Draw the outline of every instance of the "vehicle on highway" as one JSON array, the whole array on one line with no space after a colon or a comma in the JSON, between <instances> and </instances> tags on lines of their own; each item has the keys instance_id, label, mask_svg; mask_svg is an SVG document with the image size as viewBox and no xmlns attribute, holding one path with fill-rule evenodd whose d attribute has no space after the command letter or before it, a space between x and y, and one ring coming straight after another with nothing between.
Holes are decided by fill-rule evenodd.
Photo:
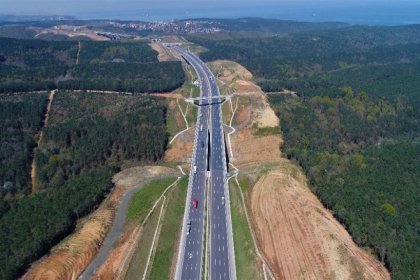
<instances>
[{"instance_id":1,"label":"vehicle on highway","mask_svg":"<svg viewBox=\"0 0 420 280\"><path fill-rule=\"evenodd\" d=\"M203 125L201 123L200 130L201 132L203 129Z\"/></svg>"},{"instance_id":2,"label":"vehicle on highway","mask_svg":"<svg viewBox=\"0 0 420 280\"><path fill-rule=\"evenodd\" d=\"M187 225L187 229L186 232L188 236L191 230L191 221L189 221Z\"/></svg>"},{"instance_id":3,"label":"vehicle on highway","mask_svg":"<svg viewBox=\"0 0 420 280\"><path fill-rule=\"evenodd\" d=\"M197 169L196 164L194 167L194 175L196 173Z\"/></svg>"},{"instance_id":4,"label":"vehicle on highway","mask_svg":"<svg viewBox=\"0 0 420 280\"><path fill-rule=\"evenodd\" d=\"M221 201L222 201L222 205L226 204L225 203L225 198L226 197L222 196Z\"/></svg>"},{"instance_id":5,"label":"vehicle on highway","mask_svg":"<svg viewBox=\"0 0 420 280\"><path fill-rule=\"evenodd\" d=\"M194 198L193 200L193 204L194 208L197 208L198 206L198 202L197 198Z\"/></svg>"},{"instance_id":6,"label":"vehicle on highway","mask_svg":"<svg viewBox=\"0 0 420 280\"><path fill-rule=\"evenodd\" d=\"M193 253L189 253L188 255L190 259L191 259L193 255L191 254Z\"/></svg>"}]
</instances>

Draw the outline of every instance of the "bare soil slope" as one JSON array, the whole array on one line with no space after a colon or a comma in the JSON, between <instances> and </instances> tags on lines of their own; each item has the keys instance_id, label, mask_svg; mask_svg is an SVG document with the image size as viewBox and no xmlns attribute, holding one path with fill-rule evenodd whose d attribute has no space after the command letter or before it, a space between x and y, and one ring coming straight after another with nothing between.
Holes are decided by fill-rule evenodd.
<instances>
[{"instance_id":1,"label":"bare soil slope","mask_svg":"<svg viewBox=\"0 0 420 280\"><path fill-rule=\"evenodd\" d=\"M155 43L150 43L152 44L149 44L151 48L158 52L158 54L157 59L160 61L167 61L174 60L174 57L163 47L159 44Z\"/></svg>"},{"instance_id":2,"label":"bare soil slope","mask_svg":"<svg viewBox=\"0 0 420 280\"><path fill-rule=\"evenodd\" d=\"M238 96L249 99L249 106L238 106L236 114L237 130L231 137L233 148L233 158L230 162L240 169L240 176L256 184L245 193L246 201L251 217L258 245L264 257L277 279L390 279L389 273L375 258L357 246L342 225L337 222L329 211L325 209L318 199L310 190L307 184L306 179L300 168L281 157L280 147L282 142L281 134L270 134L259 136L255 133L258 128L279 126L279 120L270 107L266 96L257 85L252 82L252 75L248 74L245 68L233 62L225 61L217 61L212 64L213 70L217 69L221 74L219 78L222 87L230 87Z\"/></svg>"},{"instance_id":3,"label":"bare soil slope","mask_svg":"<svg viewBox=\"0 0 420 280\"><path fill-rule=\"evenodd\" d=\"M52 249L51 253L32 265L22 279L34 280L65 279L76 279L91 261L100 247L113 221L114 216L120 200L124 192L127 188L131 188L145 180L165 174L175 173L175 169L159 166L146 166L144 167L135 167L124 170L114 176L113 181L116 186L108 197L96 211L79 222L76 231L66 239ZM121 241L128 240L129 243L133 234L133 228L129 230Z\"/></svg>"},{"instance_id":4,"label":"bare soil slope","mask_svg":"<svg viewBox=\"0 0 420 280\"><path fill-rule=\"evenodd\" d=\"M253 188L251 198L252 215L254 219L254 227L258 241L270 266L278 279L391 279L385 268L370 255L356 246L350 236L345 230L323 206L314 194L309 189L301 172L295 172L295 177L289 170L295 168L285 161L284 166L270 172L262 177Z\"/></svg>"}]
</instances>

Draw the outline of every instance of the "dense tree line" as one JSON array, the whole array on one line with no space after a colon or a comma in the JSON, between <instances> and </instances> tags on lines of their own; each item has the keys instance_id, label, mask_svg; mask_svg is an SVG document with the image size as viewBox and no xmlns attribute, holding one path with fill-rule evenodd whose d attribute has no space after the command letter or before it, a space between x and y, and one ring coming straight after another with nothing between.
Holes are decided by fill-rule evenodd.
<instances>
[{"instance_id":1,"label":"dense tree line","mask_svg":"<svg viewBox=\"0 0 420 280\"><path fill-rule=\"evenodd\" d=\"M43 130L43 140L35 151L37 191L34 195L24 196L8 203L0 199L0 279L15 279L23 273L29 264L47 252L53 246L74 230L76 220L95 209L112 186L111 177L124 164L130 162L145 163L159 161L163 156L166 148L168 136L166 130L166 105L160 98L112 94L57 92L54 98L48 124ZM1 111L7 121L7 116L25 116L11 120L9 127L15 124L18 133L23 133L22 126L29 131L39 127L38 121L42 120L32 113L32 103L41 104L45 103L46 95L34 95L32 100L29 96L23 100L23 109L9 104ZM28 185L29 175L26 171L25 181ZM40 105L39 112L43 113L45 108Z\"/></svg>"},{"instance_id":2,"label":"dense tree line","mask_svg":"<svg viewBox=\"0 0 420 280\"><path fill-rule=\"evenodd\" d=\"M39 131L41 127L46 108L47 94L25 94L6 96L0 96L0 194L0 198L9 197L19 193L27 193L30 182L30 176L29 176L33 150L36 144L35 136ZM2 208L0 205L0 213Z\"/></svg>"},{"instance_id":3,"label":"dense tree line","mask_svg":"<svg viewBox=\"0 0 420 280\"><path fill-rule=\"evenodd\" d=\"M39 133L46 107L47 93L22 96L16 94L0 97L0 136L1 140L0 155L1 166L0 173L0 279L15 279L21 275L29 264L44 254L73 230L77 219L91 211L97 206L111 187L111 177L120 166L135 161L139 164L158 161L162 158L167 145L166 118L166 104L157 98L112 94L58 92L55 97L49 117L48 126L42 128L43 140L35 150L36 180L37 192L30 196L22 196L30 189L29 170L35 145L34 135ZM33 90L56 89L57 85L72 89L96 89L141 92L166 91L180 86L184 80L182 68L179 62L158 63L156 57L157 53L144 43L89 43L81 52L87 59L76 65L77 42L47 42L36 40L23 40L1 39L0 44L0 92L15 92ZM88 55L92 51L91 60Z\"/></svg>"},{"instance_id":4,"label":"dense tree line","mask_svg":"<svg viewBox=\"0 0 420 280\"><path fill-rule=\"evenodd\" d=\"M32 196L24 197L12 204L7 212L0 218L0 279L16 279L22 274L29 264L48 252L51 247L56 244L72 231L78 218L92 211L101 201L112 186L111 178L114 171L112 168L100 168L70 179L62 186L46 192L38 193Z\"/></svg>"},{"instance_id":5,"label":"dense tree line","mask_svg":"<svg viewBox=\"0 0 420 280\"><path fill-rule=\"evenodd\" d=\"M285 82L297 79L310 77L331 71L359 65L367 66L371 65L416 62L420 61L420 26L390 27L356 27L340 28L329 30L300 32L276 37L264 38L243 38L231 40L218 40L217 34L211 37L189 35L188 39L210 50L199 55L205 60L228 59L234 60L242 64L253 72L264 91L277 91L286 86Z\"/></svg>"},{"instance_id":6,"label":"dense tree line","mask_svg":"<svg viewBox=\"0 0 420 280\"><path fill-rule=\"evenodd\" d=\"M80 61L81 64L90 63L100 63L111 62L114 60L118 60L122 62L141 63L157 62L156 55L157 57L157 52L151 49L146 43L134 42L101 42L85 41L81 42Z\"/></svg>"},{"instance_id":7,"label":"dense tree line","mask_svg":"<svg viewBox=\"0 0 420 280\"><path fill-rule=\"evenodd\" d=\"M164 154L167 142L166 121L166 107L162 102L154 98L117 95L113 94L73 93L59 92L54 100L54 109L51 116L51 123L43 130L44 140L36 150L35 156L37 169L37 185L43 188L57 187L70 177L76 175L85 170L112 163L119 165L128 160L135 160L145 162L152 162L160 160Z\"/></svg>"},{"instance_id":8,"label":"dense tree line","mask_svg":"<svg viewBox=\"0 0 420 280\"><path fill-rule=\"evenodd\" d=\"M415 232L420 226L415 216L418 211L417 202L420 198L418 192L420 173L419 151L420 145L412 140L420 137L420 110L407 100L396 99L392 101L381 98L370 98L366 92L354 93L350 87L346 87L333 98L327 95L319 95L303 98L279 96L270 96L270 101L281 120L281 126L284 137L283 151L286 156L300 164L308 177L314 192L320 197L322 202L333 211L337 219L345 225L359 246L370 246L377 255L390 269L395 279L409 279L418 274L418 267L415 262L415 256L419 253L418 236Z\"/></svg>"},{"instance_id":9,"label":"dense tree line","mask_svg":"<svg viewBox=\"0 0 420 280\"><path fill-rule=\"evenodd\" d=\"M77 50L77 42L49 42L38 40L24 40L5 38L1 38L0 43L0 92L17 92L39 90L47 90L55 87L54 80L60 76L64 76L69 68L75 61Z\"/></svg>"},{"instance_id":10,"label":"dense tree line","mask_svg":"<svg viewBox=\"0 0 420 280\"><path fill-rule=\"evenodd\" d=\"M308 176L314 191L327 207L331 208L339 221L345 224L355 240L359 245L373 248L379 259L385 262L390 269L395 279L410 279L419 272L414 258L419 250L419 239L416 233L420 225L415 216L418 211L420 164L419 160L420 144L410 142L419 135L419 121L412 119L409 105L391 104L381 100L376 104L372 102L361 103L359 98L366 98L359 95L354 98L343 97L332 99L325 97L313 97L309 103L272 97L271 102L276 105L281 118L282 130L285 136L284 151L287 156L299 162Z\"/></svg>"},{"instance_id":11,"label":"dense tree line","mask_svg":"<svg viewBox=\"0 0 420 280\"><path fill-rule=\"evenodd\" d=\"M420 71L420 25L395 27L352 27L329 30L297 33L270 38L235 39L229 40L203 36L192 36L188 38L210 50L201 54L205 60L230 59L243 64L253 73L256 80L265 91L278 91L285 88L296 90L297 95L269 95L270 103L280 118L282 132L284 136L283 154L301 165L309 180L311 187L325 205L331 209L338 220L345 225L358 245L371 248L378 258L385 263L390 270L394 279L416 279L420 275L417 260L420 249L418 212L420 165L420 146L418 142L420 134L420 99L418 94Z\"/></svg>"},{"instance_id":12,"label":"dense tree line","mask_svg":"<svg viewBox=\"0 0 420 280\"><path fill-rule=\"evenodd\" d=\"M149 92L170 91L182 85L184 77L180 62L158 62L156 51L152 50L146 42L98 42L82 41L80 47L79 62L76 66L78 48L78 42L62 41L22 40L7 38L3 38L0 42L0 92L16 92L46 90L58 88L67 89L83 89L124 91L137 92Z\"/></svg>"},{"instance_id":13,"label":"dense tree line","mask_svg":"<svg viewBox=\"0 0 420 280\"><path fill-rule=\"evenodd\" d=\"M125 91L138 93L149 92L165 92L170 91L182 86L184 79L184 74L180 62L162 62L140 63L110 63L92 64L84 64L78 65L72 68L69 73L74 79L59 82L58 87L64 89L91 89L102 90Z\"/></svg>"}]
</instances>

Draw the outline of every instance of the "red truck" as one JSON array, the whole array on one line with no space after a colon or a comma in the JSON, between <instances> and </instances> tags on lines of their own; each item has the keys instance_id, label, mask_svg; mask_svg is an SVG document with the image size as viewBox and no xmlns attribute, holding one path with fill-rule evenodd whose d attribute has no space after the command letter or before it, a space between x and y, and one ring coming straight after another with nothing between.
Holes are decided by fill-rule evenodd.
<instances>
[{"instance_id":1,"label":"red truck","mask_svg":"<svg viewBox=\"0 0 420 280\"><path fill-rule=\"evenodd\" d=\"M198 201L195 197L193 200L193 204L194 208L197 208L198 204Z\"/></svg>"}]
</instances>

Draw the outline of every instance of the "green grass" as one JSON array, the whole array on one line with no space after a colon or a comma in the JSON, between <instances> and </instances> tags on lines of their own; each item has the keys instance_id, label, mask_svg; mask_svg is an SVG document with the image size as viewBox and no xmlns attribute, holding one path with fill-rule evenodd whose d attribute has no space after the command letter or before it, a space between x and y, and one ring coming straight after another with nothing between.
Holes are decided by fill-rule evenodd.
<instances>
[{"instance_id":1,"label":"green grass","mask_svg":"<svg viewBox=\"0 0 420 280\"><path fill-rule=\"evenodd\" d=\"M181 94L185 97L190 97L190 95L193 97L199 97L200 95L200 88L198 85L194 85L191 80L189 80L185 82L181 90Z\"/></svg>"},{"instance_id":2,"label":"green grass","mask_svg":"<svg viewBox=\"0 0 420 280\"><path fill-rule=\"evenodd\" d=\"M152 181L136 193L134 195L131 199L129 204L127 216L127 222L135 221L142 222L150 210L154 203L168 186L174 182L177 178L172 177L166 178Z\"/></svg>"},{"instance_id":3,"label":"green grass","mask_svg":"<svg viewBox=\"0 0 420 280\"><path fill-rule=\"evenodd\" d=\"M240 193L236 185L232 183L230 186L230 192L231 212L233 232L235 255L237 279L251 279L249 280L263 279L263 277L258 264L258 260L250 231L246 218L245 211L241 202ZM240 180L241 189L248 189L250 184L248 180Z\"/></svg>"},{"instance_id":4,"label":"green grass","mask_svg":"<svg viewBox=\"0 0 420 280\"><path fill-rule=\"evenodd\" d=\"M231 110L230 103L231 102L227 101L223 103L222 108L222 112L223 122L228 125L229 125L230 120L232 112Z\"/></svg>"},{"instance_id":5,"label":"green grass","mask_svg":"<svg viewBox=\"0 0 420 280\"><path fill-rule=\"evenodd\" d=\"M278 126L272 127L258 127L255 123L253 126L254 129L253 134L257 136L262 136L275 135L280 134L280 129Z\"/></svg>"},{"instance_id":6,"label":"green grass","mask_svg":"<svg viewBox=\"0 0 420 280\"><path fill-rule=\"evenodd\" d=\"M196 123L198 110L196 106L190 105L188 112L186 116L186 118L188 122L190 127L194 124Z\"/></svg>"},{"instance_id":7,"label":"green grass","mask_svg":"<svg viewBox=\"0 0 420 280\"><path fill-rule=\"evenodd\" d=\"M151 245L156 228L163 200L161 200L156 207L147 222L144 226L141 235L141 237L134 252L132 257L127 271L124 277L125 280L134 280L141 279L145 269L149 255Z\"/></svg>"},{"instance_id":8,"label":"green grass","mask_svg":"<svg viewBox=\"0 0 420 280\"><path fill-rule=\"evenodd\" d=\"M183 67L186 74L188 80L193 80L197 79L196 73L195 72L193 68L193 67L188 64L183 64Z\"/></svg>"},{"instance_id":9,"label":"green grass","mask_svg":"<svg viewBox=\"0 0 420 280\"><path fill-rule=\"evenodd\" d=\"M191 104L189 104L188 111L186 115L186 118L188 122L189 126L193 126L191 125L196 122L197 114L197 107ZM179 102L181 106L181 107L184 111L185 112L187 105L187 104L185 101L181 100Z\"/></svg>"},{"instance_id":10,"label":"green grass","mask_svg":"<svg viewBox=\"0 0 420 280\"><path fill-rule=\"evenodd\" d=\"M170 134L170 139L172 139L177 133L185 128L185 124L183 122L183 127L180 127L177 123L174 115L177 110L179 113L179 109L177 105L175 100L169 99L167 101L167 109L168 107L167 114L168 114L166 120L167 120L166 124L168 133ZM169 106L169 102L175 102L175 106L172 110Z\"/></svg>"},{"instance_id":11,"label":"green grass","mask_svg":"<svg viewBox=\"0 0 420 280\"><path fill-rule=\"evenodd\" d=\"M188 187L188 177L184 176L167 197L167 207L163 221L158 244L156 249L156 253L153 262L152 270L150 272L148 279L155 279L157 280L170 278L170 272L173 256L176 251L177 238L176 237L181 229L182 222L185 204L187 185Z\"/></svg>"},{"instance_id":12,"label":"green grass","mask_svg":"<svg viewBox=\"0 0 420 280\"><path fill-rule=\"evenodd\" d=\"M239 184L240 187L243 193L247 192L247 191L250 187L251 186L250 179L248 177L244 177L238 180Z\"/></svg>"}]
</instances>

